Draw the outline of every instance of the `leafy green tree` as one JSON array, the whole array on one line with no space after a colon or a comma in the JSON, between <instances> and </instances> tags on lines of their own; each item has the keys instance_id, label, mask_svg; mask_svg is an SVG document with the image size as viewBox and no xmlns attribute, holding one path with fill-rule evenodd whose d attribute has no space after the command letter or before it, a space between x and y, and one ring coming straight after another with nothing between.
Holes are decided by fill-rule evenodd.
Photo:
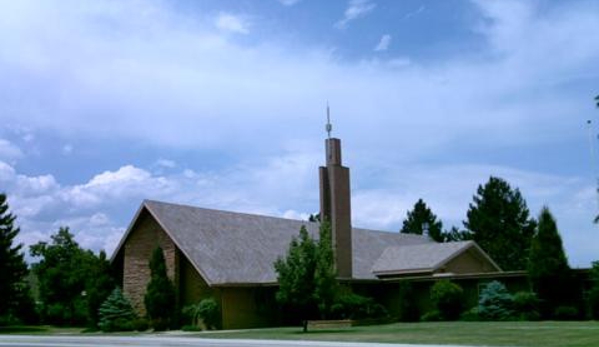
<instances>
[{"instance_id":1,"label":"leafy green tree","mask_svg":"<svg viewBox=\"0 0 599 347\"><path fill-rule=\"evenodd\" d=\"M99 258L91 250L83 250L74 239L68 227L61 227L56 234L51 236L51 243L40 242L30 247L30 254L40 260L32 266L33 273L37 276L41 303L42 314L47 323L62 325L80 325L87 324L94 327L97 323L97 311L100 305L109 294L114 286L114 281L111 276L108 261L102 251Z\"/></svg>"},{"instance_id":2,"label":"leafy green tree","mask_svg":"<svg viewBox=\"0 0 599 347\"><path fill-rule=\"evenodd\" d=\"M306 320L319 317L326 318L330 315L337 296L338 288L337 274L334 262L334 255L332 245L332 233L330 223L325 220L320 225L318 243L311 237L304 226L300 227L299 238L295 237L291 241L289 249L285 258L280 258L275 262L274 266L278 276L279 289L276 295L276 300L304 322L304 332L306 328Z\"/></svg>"},{"instance_id":3,"label":"leafy green tree","mask_svg":"<svg viewBox=\"0 0 599 347\"><path fill-rule=\"evenodd\" d=\"M99 321L98 326L103 332L118 331L129 331L133 330L133 323L136 318L136 315L129 301L123 294L120 288L116 287L112 292L100 306L98 310Z\"/></svg>"},{"instance_id":4,"label":"leafy green tree","mask_svg":"<svg viewBox=\"0 0 599 347\"><path fill-rule=\"evenodd\" d=\"M556 222L549 209L545 206L542 210L539 216L537 228L532 240L528 265L528 272L532 287L541 301L541 315L546 318L549 318L554 309L571 299L573 294L568 291L566 283L571 279L570 270Z\"/></svg>"},{"instance_id":5,"label":"leafy green tree","mask_svg":"<svg viewBox=\"0 0 599 347\"><path fill-rule=\"evenodd\" d=\"M319 233L319 239L316 250L316 262L314 278L314 297L318 305L318 308L322 318L327 318L336 296L338 289L337 274L334 261L334 254L332 246L332 230L329 222L325 220L320 226Z\"/></svg>"},{"instance_id":6,"label":"leafy green tree","mask_svg":"<svg viewBox=\"0 0 599 347\"><path fill-rule=\"evenodd\" d=\"M489 181L483 186L479 186L467 213L467 220L464 225L472 235L472 239L488 253L503 270L521 270L526 269L532 235L536 224L534 219L530 218L526 203L518 189L513 190L505 180L495 177L490 177Z\"/></svg>"},{"instance_id":7,"label":"leafy green tree","mask_svg":"<svg viewBox=\"0 0 599 347\"><path fill-rule=\"evenodd\" d=\"M307 328L306 321L312 318L316 318L318 311L318 304L314 298L315 286L315 274L317 259L317 248L316 244L304 226L302 226L299 233L299 237L293 237L286 256L277 260L274 265L279 285L279 289L276 294L276 300L295 316L303 320L304 324L304 332Z\"/></svg>"},{"instance_id":8,"label":"leafy green tree","mask_svg":"<svg viewBox=\"0 0 599 347\"><path fill-rule=\"evenodd\" d=\"M87 260L87 274L85 284L85 288L87 304L87 308L88 324L91 326L96 326L99 321L98 310L101 305L112 292L115 287L116 283L110 264L105 252L101 250L97 257L88 251L86 256Z\"/></svg>"},{"instance_id":9,"label":"leafy green tree","mask_svg":"<svg viewBox=\"0 0 599 347\"><path fill-rule=\"evenodd\" d=\"M0 299L0 317L4 317L10 315L17 315L20 313L15 309L16 304L28 300L29 293L25 278L28 272L21 250L22 244L13 245L14 239L18 234L20 229L14 225L16 216L8 212L9 208L6 195L0 193Z\"/></svg>"},{"instance_id":10,"label":"leafy green tree","mask_svg":"<svg viewBox=\"0 0 599 347\"><path fill-rule=\"evenodd\" d=\"M426 228L430 238L438 242L443 242L442 223L437 217L431 210L421 198L415 204L412 210L407 212L407 216L400 231L402 233L408 233L422 235Z\"/></svg>"},{"instance_id":11,"label":"leafy green tree","mask_svg":"<svg viewBox=\"0 0 599 347\"><path fill-rule=\"evenodd\" d=\"M144 299L145 308L150 319L152 327L156 330L165 330L175 323L174 318L174 313L176 310L176 294L174 286L168 277L167 272L166 264L162 248L158 246L154 251L150 260L151 278L147 286L147 290Z\"/></svg>"},{"instance_id":12,"label":"leafy green tree","mask_svg":"<svg viewBox=\"0 0 599 347\"><path fill-rule=\"evenodd\" d=\"M52 243L40 242L30 247L31 256L42 258L38 263L33 264L33 270L38 279L40 297L42 304L42 312L45 319L48 323L60 325L68 324L73 325L82 325L86 320L84 292L85 288L85 269L82 265L82 251L70 232L68 227L61 227L57 233L51 236Z\"/></svg>"}]
</instances>

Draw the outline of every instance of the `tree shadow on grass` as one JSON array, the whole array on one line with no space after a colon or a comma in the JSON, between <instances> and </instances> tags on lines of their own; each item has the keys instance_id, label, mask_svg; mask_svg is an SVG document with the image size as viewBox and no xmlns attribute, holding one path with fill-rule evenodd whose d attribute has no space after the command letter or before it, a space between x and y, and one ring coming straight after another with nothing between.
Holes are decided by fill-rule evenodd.
<instances>
[{"instance_id":1,"label":"tree shadow on grass","mask_svg":"<svg viewBox=\"0 0 599 347\"><path fill-rule=\"evenodd\" d=\"M47 327L41 326L23 326L17 325L15 326L0 326L0 334L5 334L26 333L39 333L48 331Z\"/></svg>"}]
</instances>

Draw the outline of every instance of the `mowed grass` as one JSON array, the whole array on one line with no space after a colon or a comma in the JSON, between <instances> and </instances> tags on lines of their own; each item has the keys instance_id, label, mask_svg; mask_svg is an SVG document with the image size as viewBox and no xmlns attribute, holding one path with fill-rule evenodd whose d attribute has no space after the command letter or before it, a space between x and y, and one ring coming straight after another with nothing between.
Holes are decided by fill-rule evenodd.
<instances>
[{"instance_id":1,"label":"mowed grass","mask_svg":"<svg viewBox=\"0 0 599 347\"><path fill-rule=\"evenodd\" d=\"M35 335L52 335L57 334L61 335L74 334L72 335L81 333L85 329L74 327L57 327L45 325L32 326L26 325L13 325L11 326L0 326L0 334L12 334Z\"/></svg>"},{"instance_id":2,"label":"mowed grass","mask_svg":"<svg viewBox=\"0 0 599 347\"><path fill-rule=\"evenodd\" d=\"M397 323L384 325L356 327L336 330L325 330L302 333L300 328L277 328L224 332L215 332L207 334L198 334L198 336L210 338L257 339L310 340L333 341L400 343L423 344L446 344L480 346L518 346L551 347L599 347L599 322L594 321L572 322L548 322L471 322Z\"/></svg>"}]
</instances>

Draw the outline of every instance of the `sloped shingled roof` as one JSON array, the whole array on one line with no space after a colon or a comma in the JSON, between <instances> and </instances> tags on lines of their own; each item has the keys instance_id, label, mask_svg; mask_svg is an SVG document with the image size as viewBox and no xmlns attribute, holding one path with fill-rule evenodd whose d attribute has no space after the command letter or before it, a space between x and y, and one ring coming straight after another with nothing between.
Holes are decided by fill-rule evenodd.
<instances>
[{"instance_id":1,"label":"sloped shingled roof","mask_svg":"<svg viewBox=\"0 0 599 347\"><path fill-rule=\"evenodd\" d=\"M375 275L427 272L432 272L469 249L473 249L486 259L499 271L499 267L472 241L465 241L461 242L439 243L431 243L408 246L398 246L386 248L380 257L374 264L372 271Z\"/></svg>"},{"instance_id":2,"label":"sloped shingled roof","mask_svg":"<svg viewBox=\"0 0 599 347\"><path fill-rule=\"evenodd\" d=\"M114 253L113 260L127 239L142 211L147 211L165 231L209 285L229 285L272 284L276 283L276 275L273 265L277 258L284 256L288 249L291 239L299 234L299 230L303 224L314 238L318 238L318 223L250 214L216 210L149 200L145 200L142 204L135 218ZM352 228L353 280L376 280L378 276L407 273L430 273L463 252L473 248L485 258L499 271L501 270L486 253L471 241L444 243L436 243L425 236Z\"/></svg>"},{"instance_id":3,"label":"sloped shingled roof","mask_svg":"<svg viewBox=\"0 0 599 347\"><path fill-rule=\"evenodd\" d=\"M210 285L243 284L261 284L276 283L276 275L273 264L277 258L283 256L287 250L292 237L298 235L300 228L303 224L314 237L318 235L318 224L311 222L224 211L146 200L140 209L147 209L163 228L193 265ZM352 231L353 279L377 279L372 272L372 267L387 247L426 244L432 243L429 239L421 236L354 228ZM115 253L119 251L130 230L128 230ZM132 222L130 229L136 224Z\"/></svg>"}]
</instances>

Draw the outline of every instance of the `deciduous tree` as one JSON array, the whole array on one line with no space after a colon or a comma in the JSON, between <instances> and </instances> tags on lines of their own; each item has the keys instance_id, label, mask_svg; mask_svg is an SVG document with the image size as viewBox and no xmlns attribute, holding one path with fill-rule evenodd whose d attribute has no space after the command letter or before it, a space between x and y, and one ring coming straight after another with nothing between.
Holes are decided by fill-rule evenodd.
<instances>
[{"instance_id":1,"label":"deciduous tree","mask_svg":"<svg viewBox=\"0 0 599 347\"><path fill-rule=\"evenodd\" d=\"M306 330L306 320L320 317L325 319L330 312L337 295L338 288L337 275L334 263L334 256L332 247L331 230L330 224L325 219L320 226L318 243L311 237L304 226L300 227L299 237L294 237L291 242L286 257L278 259L274 265L278 277L279 289L276 295L277 301L304 321L304 330Z\"/></svg>"},{"instance_id":2,"label":"deciduous tree","mask_svg":"<svg viewBox=\"0 0 599 347\"><path fill-rule=\"evenodd\" d=\"M75 240L68 227L61 227L56 234L52 235L50 243L40 242L30 247L30 254L40 260L33 265L32 269L38 280L42 312L44 318L47 323L62 325L78 325L87 324L91 326L96 326L98 318L97 311L100 305L106 298L114 287L114 283L105 254L101 252L99 257L89 250L83 250Z\"/></svg>"}]
</instances>

